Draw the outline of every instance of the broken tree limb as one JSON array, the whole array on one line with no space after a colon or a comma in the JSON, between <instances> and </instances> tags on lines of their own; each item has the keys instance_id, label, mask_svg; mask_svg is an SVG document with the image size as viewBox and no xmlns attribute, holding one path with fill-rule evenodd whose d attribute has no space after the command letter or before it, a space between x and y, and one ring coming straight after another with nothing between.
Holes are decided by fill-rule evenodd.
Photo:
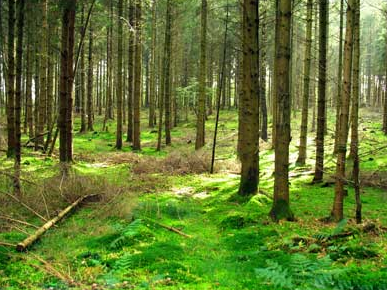
<instances>
[{"instance_id":1,"label":"broken tree limb","mask_svg":"<svg viewBox=\"0 0 387 290\"><path fill-rule=\"evenodd\" d=\"M0 242L0 246L15 247L17 246L15 245L10 243L4 242Z\"/></svg>"},{"instance_id":2,"label":"broken tree limb","mask_svg":"<svg viewBox=\"0 0 387 290\"><path fill-rule=\"evenodd\" d=\"M33 228L38 229L38 227L30 223L20 220L14 219L14 218L3 215L0 215L0 219L6 220L8 221L17 223L32 227L35 227Z\"/></svg>"},{"instance_id":3,"label":"broken tree limb","mask_svg":"<svg viewBox=\"0 0 387 290\"><path fill-rule=\"evenodd\" d=\"M6 192L0 191L0 192L5 194L10 197L23 206L35 215L44 221L47 222L47 219L45 218L33 209L26 204L24 203L19 199L15 196L11 194Z\"/></svg>"},{"instance_id":4,"label":"broken tree limb","mask_svg":"<svg viewBox=\"0 0 387 290\"><path fill-rule=\"evenodd\" d=\"M84 201L89 198L96 196L97 195L89 195L77 199L77 200L70 205L59 213L56 217L47 222L41 227L32 235L27 238L23 241L18 244L16 248L17 251L22 252L24 251L33 244L47 231L52 227L54 226L74 209Z\"/></svg>"},{"instance_id":5,"label":"broken tree limb","mask_svg":"<svg viewBox=\"0 0 387 290\"><path fill-rule=\"evenodd\" d=\"M168 230L182 236L186 238L191 238L193 237L181 231L180 230L173 227L162 224L154 220L147 218L145 218L145 219L154 224L160 227Z\"/></svg>"}]
</instances>

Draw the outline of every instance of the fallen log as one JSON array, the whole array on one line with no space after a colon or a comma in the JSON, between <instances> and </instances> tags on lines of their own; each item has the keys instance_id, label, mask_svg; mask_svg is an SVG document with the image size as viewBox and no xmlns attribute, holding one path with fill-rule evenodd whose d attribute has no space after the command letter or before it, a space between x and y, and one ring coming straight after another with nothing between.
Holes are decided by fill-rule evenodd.
<instances>
[{"instance_id":1,"label":"fallen log","mask_svg":"<svg viewBox=\"0 0 387 290\"><path fill-rule=\"evenodd\" d=\"M17 246L15 245L10 243L4 242L0 242L0 246L15 247Z\"/></svg>"},{"instance_id":2,"label":"fallen log","mask_svg":"<svg viewBox=\"0 0 387 290\"><path fill-rule=\"evenodd\" d=\"M153 223L158 226L165 229L175 233L182 236L186 238L191 238L193 237L181 231L180 230L173 227L162 224L154 220L148 218L144 218L147 220L152 223Z\"/></svg>"},{"instance_id":3,"label":"fallen log","mask_svg":"<svg viewBox=\"0 0 387 290\"><path fill-rule=\"evenodd\" d=\"M28 237L23 241L19 243L16 247L16 251L23 252L29 247L33 244L47 231L52 227L54 226L74 209L84 201L87 199L94 197L98 195L89 195L77 199L77 200L70 205L59 213L57 216L46 223L41 227L32 235Z\"/></svg>"}]
</instances>

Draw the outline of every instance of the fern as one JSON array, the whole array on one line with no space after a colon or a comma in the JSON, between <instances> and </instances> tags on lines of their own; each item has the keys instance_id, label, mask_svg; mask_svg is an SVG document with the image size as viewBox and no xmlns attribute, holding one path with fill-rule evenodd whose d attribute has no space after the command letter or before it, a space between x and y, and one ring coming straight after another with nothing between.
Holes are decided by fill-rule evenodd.
<instances>
[{"instance_id":1,"label":"fern","mask_svg":"<svg viewBox=\"0 0 387 290\"><path fill-rule=\"evenodd\" d=\"M310 259L304 255L294 254L287 265L283 266L273 261L267 261L268 267L264 268L256 269L256 273L259 278L263 279L268 283L280 289L338 289L336 286L337 278L343 271L339 269L332 269L331 264L332 263L329 257L327 257L320 259Z\"/></svg>"},{"instance_id":2,"label":"fern","mask_svg":"<svg viewBox=\"0 0 387 290\"><path fill-rule=\"evenodd\" d=\"M339 222L331 233L319 233L314 235L313 237L319 240L326 240L331 238L344 232L344 230L348 222L348 220L346 219L344 219Z\"/></svg>"},{"instance_id":3,"label":"fern","mask_svg":"<svg viewBox=\"0 0 387 290\"><path fill-rule=\"evenodd\" d=\"M114 250L119 249L123 247L135 237L140 233L143 224L141 219L137 219L131 223L125 228L123 230L120 236L110 243L109 248Z\"/></svg>"}]
</instances>

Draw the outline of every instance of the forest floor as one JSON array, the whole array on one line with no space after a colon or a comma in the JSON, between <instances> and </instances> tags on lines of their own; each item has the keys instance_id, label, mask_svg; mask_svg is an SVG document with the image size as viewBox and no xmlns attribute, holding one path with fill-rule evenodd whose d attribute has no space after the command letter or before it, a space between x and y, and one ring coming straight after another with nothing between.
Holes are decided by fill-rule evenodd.
<instances>
[{"instance_id":1,"label":"forest floor","mask_svg":"<svg viewBox=\"0 0 387 290\"><path fill-rule=\"evenodd\" d=\"M314 133L310 133L307 167L296 167L299 115L293 118L293 132L291 150L291 206L297 218L295 222L272 223L268 216L273 188L274 153L269 144L261 142L260 193L245 203L237 203L229 199L238 191L239 167L236 155L237 129L236 111L221 112L221 120L216 171L214 175L208 174L214 120L212 116L206 124L208 145L200 152L194 152L195 126L192 115L191 122L183 122L172 131L172 145L159 152L155 152L157 134L145 126L147 122L143 119L142 143L144 149L139 153L132 152L127 142L122 152L115 151L114 121L109 124L109 132L101 132L102 122L97 116L95 132L74 135L75 162L67 179L61 176L57 156L49 157L23 149L23 201L46 219L52 217L78 197L89 194L99 194L102 200L85 204L47 233L25 253L18 253L10 247L0 245L0 289L228 289L387 289L387 138L381 133L379 121L381 114L376 112L362 112L360 133L360 152L362 177L363 225L356 225L353 219L355 204L353 188L349 187L345 205L346 219L337 225L322 221L330 212L334 191L332 184L335 161L331 153L333 149L333 121L329 122L326 149L326 183L311 185L314 160ZM11 192L11 183L7 175L12 170L12 160L0 158L0 242L16 244L35 231L35 227L7 222L7 217L25 221L36 226L42 225L43 221L3 192ZM80 126L77 118L74 128L76 133Z\"/></svg>"}]
</instances>

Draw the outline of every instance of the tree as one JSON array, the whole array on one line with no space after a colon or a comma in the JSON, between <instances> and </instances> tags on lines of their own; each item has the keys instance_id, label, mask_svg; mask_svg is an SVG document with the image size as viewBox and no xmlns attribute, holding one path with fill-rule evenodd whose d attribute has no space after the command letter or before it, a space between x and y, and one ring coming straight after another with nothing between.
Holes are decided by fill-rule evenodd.
<instances>
[{"instance_id":1,"label":"tree","mask_svg":"<svg viewBox=\"0 0 387 290\"><path fill-rule=\"evenodd\" d=\"M336 120L338 121L339 120L341 105L342 82L343 66L343 35L344 13L344 0L340 0L340 12L339 41L339 60L337 80L337 88L336 109ZM335 133L336 131L335 139L335 143L334 152L336 155L338 148L338 136L337 132L339 131L339 123L340 122L336 122Z\"/></svg>"},{"instance_id":2,"label":"tree","mask_svg":"<svg viewBox=\"0 0 387 290\"><path fill-rule=\"evenodd\" d=\"M14 0L8 0L8 54L7 83L7 132L8 142L7 157L13 157L15 154L15 116L15 67L14 46L15 48L14 39L15 13L15 7Z\"/></svg>"},{"instance_id":3,"label":"tree","mask_svg":"<svg viewBox=\"0 0 387 290\"><path fill-rule=\"evenodd\" d=\"M289 155L290 133L290 70L290 64L291 52L290 47L292 11L292 1L286 0L277 0L276 5L276 19L275 38L277 41L275 53L275 69L274 67L275 81L274 85L276 88L275 92L276 112L276 124L275 149L274 196L273 205L270 214L271 218L276 221L282 219L293 220L294 216L290 208L289 201Z\"/></svg>"},{"instance_id":4,"label":"tree","mask_svg":"<svg viewBox=\"0 0 387 290\"><path fill-rule=\"evenodd\" d=\"M340 113L338 137L337 157L335 189L335 195L331 217L336 221L342 220L344 216L343 208L345 192L344 188L345 180L345 171L346 161L347 143L349 127L349 114L351 95L351 86L352 82L351 78L352 68L353 46L353 20L355 0L349 0L348 2L346 16L346 28L344 50L343 75L342 97Z\"/></svg>"},{"instance_id":5,"label":"tree","mask_svg":"<svg viewBox=\"0 0 387 290\"><path fill-rule=\"evenodd\" d=\"M128 123L127 132L127 137L126 142L133 142L133 106L134 84L134 41L135 33L134 29L130 29L129 41L128 48L128 89L127 112ZM129 23L132 28L135 26L134 16L135 18L134 0L130 0L129 5Z\"/></svg>"},{"instance_id":6,"label":"tree","mask_svg":"<svg viewBox=\"0 0 387 290\"><path fill-rule=\"evenodd\" d=\"M72 106L73 102L72 93L74 75L73 64L74 34L75 15L76 5L76 0L62 0L61 4L63 8L62 24L61 47L60 81L60 92L59 109L58 126L60 134L60 161L64 163L71 162L73 158L72 153Z\"/></svg>"},{"instance_id":7,"label":"tree","mask_svg":"<svg viewBox=\"0 0 387 290\"><path fill-rule=\"evenodd\" d=\"M165 33L165 49L164 70L163 75L164 73L164 93L163 91L164 96L165 114L165 125L166 145L171 145L171 90L170 88L171 84L170 80L171 72L171 34L172 18L171 11L172 7L171 0L167 0L166 24Z\"/></svg>"},{"instance_id":8,"label":"tree","mask_svg":"<svg viewBox=\"0 0 387 290\"><path fill-rule=\"evenodd\" d=\"M319 11L320 15L319 20L319 53L318 86L317 123L316 150L316 158L314 180L312 180L316 183L323 181L324 161L324 145L326 114L326 86L327 64L327 45L328 23L328 16L329 2L326 0L321 0L319 3Z\"/></svg>"},{"instance_id":9,"label":"tree","mask_svg":"<svg viewBox=\"0 0 387 290\"><path fill-rule=\"evenodd\" d=\"M121 151L122 147L122 128L123 124L122 115L123 107L122 109L123 97L123 89L122 82L123 74L122 76L123 60L123 26L122 22L123 12L123 0L118 0L118 31L117 35L118 45L117 68L117 92L116 96L117 102L117 119L116 142L116 148Z\"/></svg>"},{"instance_id":10,"label":"tree","mask_svg":"<svg viewBox=\"0 0 387 290\"><path fill-rule=\"evenodd\" d=\"M39 53L40 57L40 68L39 75L40 79L39 103L39 108L38 117L37 128L35 136L35 150L37 150L39 145L43 145L44 141L43 133L45 125L47 121L47 66L48 62L47 53L47 36L48 32L47 13L47 0L42 0L41 2L42 24L40 38L40 49Z\"/></svg>"},{"instance_id":11,"label":"tree","mask_svg":"<svg viewBox=\"0 0 387 290\"><path fill-rule=\"evenodd\" d=\"M207 45L207 0L202 0L201 17L201 34L200 55L199 78L199 93L197 105L197 114L196 137L195 148L196 150L202 148L205 144L205 129L206 107L206 67Z\"/></svg>"},{"instance_id":12,"label":"tree","mask_svg":"<svg viewBox=\"0 0 387 290\"><path fill-rule=\"evenodd\" d=\"M244 0L243 7L243 15L242 48L243 55L242 66L242 85L240 99L240 115L239 120L240 124L239 143L239 157L242 165L241 180L239 188L239 195L246 196L253 194L257 191L259 169L258 171L259 148L259 101L260 97L259 74L259 1Z\"/></svg>"},{"instance_id":13,"label":"tree","mask_svg":"<svg viewBox=\"0 0 387 290\"><path fill-rule=\"evenodd\" d=\"M149 64L150 70L150 82L149 87L150 85L149 102L149 127L153 128L155 124L156 117L155 113L156 101L156 55L157 33L157 28L156 15L157 4L156 0L153 0L152 5L152 21L151 44L151 53L150 66Z\"/></svg>"},{"instance_id":14,"label":"tree","mask_svg":"<svg viewBox=\"0 0 387 290\"><path fill-rule=\"evenodd\" d=\"M85 59L85 49L83 44L81 48L80 61L80 95L81 127L80 132L85 133L87 129L86 120L86 87L85 89L86 84L86 80ZM81 22L80 36L83 37L85 33L85 21L84 12L85 8L84 3L82 3Z\"/></svg>"},{"instance_id":15,"label":"tree","mask_svg":"<svg viewBox=\"0 0 387 290\"><path fill-rule=\"evenodd\" d=\"M301 128L300 132L299 155L296 163L299 165L305 165L306 159L307 144L308 122L309 105L310 89L310 80L311 60L312 38L313 12L313 0L308 0L307 5L307 18L306 41L305 53L304 68L304 85L303 92L302 113Z\"/></svg>"},{"instance_id":16,"label":"tree","mask_svg":"<svg viewBox=\"0 0 387 290\"><path fill-rule=\"evenodd\" d=\"M88 71L87 92L87 117L88 121L87 130L90 131L94 131L93 124L93 30L90 22L89 34L88 61Z\"/></svg>"},{"instance_id":17,"label":"tree","mask_svg":"<svg viewBox=\"0 0 387 290\"><path fill-rule=\"evenodd\" d=\"M265 1L261 1L262 5L262 11L261 16L262 14L261 20L262 19L260 27L262 37L260 43L261 43L260 48L261 57L260 62L260 112L262 117L261 120L261 137L264 141L268 142L268 113L266 97L267 62L267 13L268 6L267 1L263 0Z\"/></svg>"},{"instance_id":18,"label":"tree","mask_svg":"<svg viewBox=\"0 0 387 290\"><path fill-rule=\"evenodd\" d=\"M21 192L20 177L21 155L21 116L22 94L22 71L23 49L23 42L24 20L24 14L25 0L17 0L17 16L18 14L17 22L18 34L17 38L16 69L16 79L15 102L15 163L14 191L16 195L20 196Z\"/></svg>"},{"instance_id":19,"label":"tree","mask_svg":"<svg viewBox=\"0 0 387 290\"><path fill-rule=\"evenodd\" d=\"M136 21L135 30L135 52L134 75L134 86L133 109L133 150L141 150L140 127L140 110L142 95L142 18L142 10L141 0L135 0L135 17Z\"/></svg>"}]
</instances>

